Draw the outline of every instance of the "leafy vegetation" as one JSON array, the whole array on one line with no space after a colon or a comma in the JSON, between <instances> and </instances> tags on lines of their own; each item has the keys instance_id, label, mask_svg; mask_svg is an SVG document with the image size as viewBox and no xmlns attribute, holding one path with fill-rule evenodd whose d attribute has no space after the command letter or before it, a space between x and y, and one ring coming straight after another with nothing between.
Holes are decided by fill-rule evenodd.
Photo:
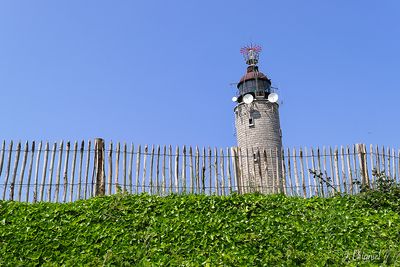
<instances>
[{"instance_id":1,"label":"leafy vegetation","mask_svg":"<svg viewBox=\"0 0 400 267\"><path fill-rule=\"evenodd\" d=\"M133 195L121 194L64 204L46 203L31 204L14 202L0 202L0 266L83 266L152 266L156 265L175 266L332 266L364 266L400 264L400 229L399 204L390 193L381 194L374 191L355 196L337 196L330 198L317 198L305 199L275 195L233 195L224 197L197 195L172 195L164 197L145 195Z\"/></svg>"},{"instance_id":2,"label":"leafy vegetation","mask_svg":"<svg viewBox=\"0 0 400 267\"><path fill-rule=\"evenodd\" d=\"M382 209L383 208L390 209L400 214L400 186L396 183L395 179L390 177L386 176L384 172L380 172L374 169L371 174L375 177L375 182L372 186L372 184L363 185L358 181L355 183L359 186L361 194L358 196L364 200L364 205L367 207Z\"/></svg>"}]
</instances>

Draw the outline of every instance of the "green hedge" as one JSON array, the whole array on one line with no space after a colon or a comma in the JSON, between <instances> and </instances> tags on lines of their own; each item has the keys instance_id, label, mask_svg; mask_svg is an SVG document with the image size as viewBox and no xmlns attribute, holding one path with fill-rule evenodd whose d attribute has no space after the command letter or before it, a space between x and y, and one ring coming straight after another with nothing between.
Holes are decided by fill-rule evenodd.
<instances>
[{"instance_id":1,"label":"green hedge","mask_svg":"<svg viewBox=\"0 0 400 267\"><path fill-rule=\"evenodd\" d=\"M174 195L163 197L144 195L126 195L120 194L64 204L44 203L31 204L12 202L0 202L0 265L17 266L43 265L48 266L152 266L156 265L175 266L311 266L343 265L358 266L365 264L365 266L400 263L400 221L397 202L389 202L384 205L370 205L371 199L360 196L343 196L305 199L273 195L266 196L254 194L222 197L198 195Z\"/></svg>"}]
</instances>

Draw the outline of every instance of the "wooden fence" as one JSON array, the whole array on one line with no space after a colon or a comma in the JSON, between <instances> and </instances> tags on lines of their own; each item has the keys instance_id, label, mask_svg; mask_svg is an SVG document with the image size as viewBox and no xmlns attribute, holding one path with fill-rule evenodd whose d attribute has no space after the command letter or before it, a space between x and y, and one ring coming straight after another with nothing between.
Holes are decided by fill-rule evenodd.
<instances>
[{"instance_id":1,"label":"wooden fence","mask_svg":"<svg viewBox=\"0 0 400 267\"><path fill-rule=\"evenodd\" d=\"M9 200L35 202L41 201L66 202L89 198L98 195L106 195L122 192L137 194L145 192L150 194L165 195L173 193L186 193L227 195L233 192L249 192L250 185L243 184L243 170L240 163L245 156L247 160L254 160L252 154L250 158L235 147L222 149L184 146L179 147L165 146L155 146L114 143L110 142L106 145L102 139L97 139L93 142L62 142L57 143L41 142L2 142L0 154L0 192L2 200ZM359 183L373 187L376 179L372 174L373 168L384 173L399 182L400 172L400 150L382 147L358 144L350 146L314 148L286 149L279 152L281 175L277 175L275 185L270 192L303 197L320 196L324 197L332 195L336 192L354 194L359 193ZM267 163L276 153L263 151Z\"/></svg>"}]
</instances>

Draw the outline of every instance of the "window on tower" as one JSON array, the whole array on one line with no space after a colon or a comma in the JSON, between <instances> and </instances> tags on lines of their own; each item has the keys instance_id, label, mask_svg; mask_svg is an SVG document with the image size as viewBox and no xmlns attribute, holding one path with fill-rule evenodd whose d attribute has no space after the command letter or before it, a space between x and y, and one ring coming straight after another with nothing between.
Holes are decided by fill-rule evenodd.
<instances>
[{"instance_id":1,"label":"window on tower","mask_svg":"<svg viewBox=\"0 0 400 267\"><path fill-rule=\"evenodd\" d=\"M259 93L259 92L264 94L265 92L269 93L270 91L270 83L267 81L260 79L257 80L253 79L251 80L247 80L240 84L238 90L239 88L239 94L243 95L247 93L255 93L255 94Z\"/></svg>"},{"instance_id":2,"label":"window on tower","mask_svg":"<svg viewBox=\"0 0 400 267\"><path fill-rule=\"evenodd\" d=\"M255 126L254 125L254 120L251 116L249 119L249 127Z\"/></svg>"}]
</instances>

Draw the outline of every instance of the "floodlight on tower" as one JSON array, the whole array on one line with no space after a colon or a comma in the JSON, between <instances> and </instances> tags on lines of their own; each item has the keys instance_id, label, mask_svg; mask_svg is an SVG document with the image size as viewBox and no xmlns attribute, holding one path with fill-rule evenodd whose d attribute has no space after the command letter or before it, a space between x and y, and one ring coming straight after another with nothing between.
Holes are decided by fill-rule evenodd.
<instances>
[{"instance_id":1,"label":"floodlight on tower","mask_svg":"<svg viewBox=\"0 0 400 267\"><path fill-rule=\"evenodd\" d=\"M254 98L252 94L249 93L249 94L244 95L243 97L243 101L245 104L249 104L253 102Z\"/></svg>"},{"instance_id":2,"label":"floodlight on tower","mask_svg":"<svg viewBox=\"0 0 400 267\"><path fill-rule=\"evenodd\" d=\"M274 93L272 93L268 95L268 101L272 103L276 103L277 102L279 98L278 94Z\"/></svg>"}]
</instances>

